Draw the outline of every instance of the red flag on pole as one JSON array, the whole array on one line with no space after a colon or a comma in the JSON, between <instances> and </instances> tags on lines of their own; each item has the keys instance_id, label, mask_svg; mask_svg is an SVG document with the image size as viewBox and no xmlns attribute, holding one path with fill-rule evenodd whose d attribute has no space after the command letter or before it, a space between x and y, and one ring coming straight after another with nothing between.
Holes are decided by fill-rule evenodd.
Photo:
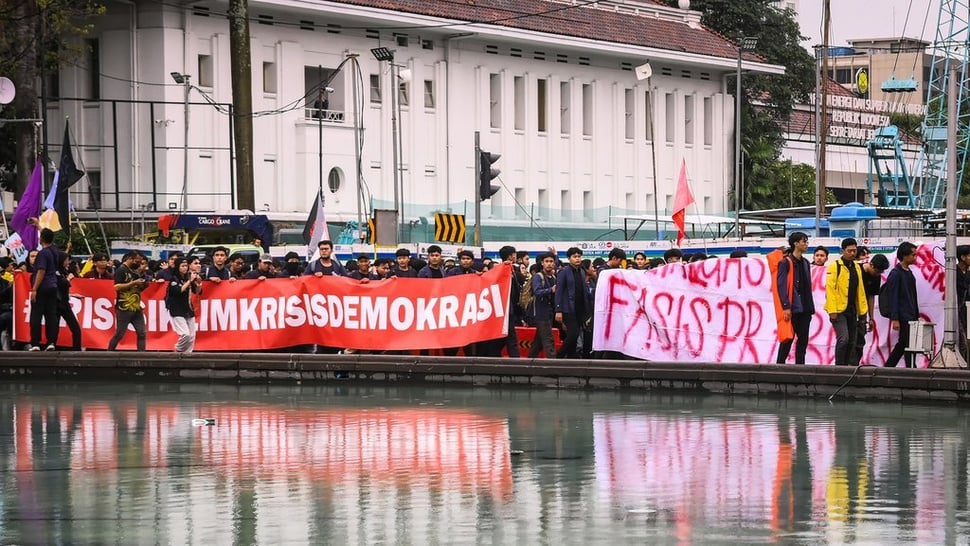
<instances>
[{"instance_id":1,"label":"red flag on pole","mask_svg":"<svg viewBox=\"0 0 970 546\"><path fill-rule=\"evenodd\" d=\"M674 202L674 211L672 217L674 223L678 229L677 246L679 247L685 235L685 217L687 207L695 202L694 197L691 192L688 183L686 160L682 160L682 165L680 171Z\"/></svg>"}]
</instances>

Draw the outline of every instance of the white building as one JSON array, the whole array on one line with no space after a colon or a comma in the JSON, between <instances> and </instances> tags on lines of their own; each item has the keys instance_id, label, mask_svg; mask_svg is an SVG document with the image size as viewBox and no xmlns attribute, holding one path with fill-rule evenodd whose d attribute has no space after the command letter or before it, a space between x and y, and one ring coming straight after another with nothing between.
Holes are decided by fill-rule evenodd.
<instances>
[{"instance_id":1,"label":"white building","mask_svg":"<svg viewBox=\"0 0 970 546\"><path fill-rule=\"evenodd\" d=\"M482 149L501 154L501 190L484 206L483 225L606 225L609 215L626 212L670 214L681 160L687 162L698 214L718 214L733 210L733 100L725 85L737 67L737 47L699 24L700 14L646 0L610 0L587 5L553 0L520 0L511 12L506 1L457 3L440 0L336 0L332 1L250 0L254 122L255 201L259 210L305 216L323 174L328 221L357 219L359 187L367 209L393 207L394 178L392 78L400 71L400 147L401 194L407 222L423 222L432 211L471 212L476 198L473 134L480 130ZM88 178L78 184L74 200L80 211L180 210L183 197L189 210L226 210L236 205L231 158L229 30L225 2L111 2L88 41L91 53L50 81L49 138L55 151L68 115ZM312 109L321 81L333 88L322 124ZM183 113L184 86L173 83L172 72L190 75L189 118ZM781 74L784 68L745 59L744 71ZM370 53L378 46L394 50L395 71ZM187 184L183 191L184 129L189 123ZM355 125L360 125L361 184L357 179ZM634 68L650 62L651 78L638 81Z\"/></svg>"}]
</instances>

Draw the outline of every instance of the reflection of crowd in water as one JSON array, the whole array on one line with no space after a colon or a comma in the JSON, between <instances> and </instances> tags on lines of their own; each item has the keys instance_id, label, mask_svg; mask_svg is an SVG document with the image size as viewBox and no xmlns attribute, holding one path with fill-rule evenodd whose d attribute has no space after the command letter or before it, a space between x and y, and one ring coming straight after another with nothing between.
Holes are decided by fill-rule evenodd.
<instances>
[{"instance_id":1,"label":"reflection of crowd in water","mask_svg":"<svg viewBox=\"0 0 970 546\"><path fill-rule=\"evenodd\" d=\"M202 294L205 283L214 283L331 275L343 276L367 283L396 277L434 279L481 273L505 263L513 268L508 337L457 348L444 348L445 354L519 357L518 341L514 326L530 326L537 331L528 357L587 358L625 358L621 353L591 351L597 275L608 269L650 270L676 262L692 263L709 258L702 252L687 254L676 248L668 249L661 258L650 258L638 251L628 263L625 250L614 247L606 258L584 259L582 250L574 246L566 251L567 262L561 262L553 248L532 258L528 253L507 245L499 250L499 260L477 259L469 249L452 258L445 258L439 245L429 245L426 260L412 255L408 249L399 249L393 259L361 255L345 264L333 258L333 242L325 240L318 243L318 256L307 264L293 251L280 260L264 254L255 264L248 264L243 256L218 246L209 257L187 257L175 250L163 261L148 260L134 250L114 264L104 253L95 253L83 266L53 245L53 233L41 233L41 249L30 252L25 263L16 264L9 258L0 258L0 339L4 350L12 349L12 284L15 270L31 274L30 351L56 349L59 329L46 326L46 346L41 344L41 328L63 319L73 334L73 351L81 348L81 330L69 304L69 287L73 278L111 279L115 282L117 330L108 347L114 349L130 324L136 332L138 350L145 350L146 327L139 294L151 283L167 283L165 302L179 338L175 350L188 353L193 348L196 329L192 300ZM885 288L886 316L898 337L886 365L895 367L905 355L907 366L913 366L914 353L905 352L911 322L920 318L915 279L910 267L916 260L916 246L905 241L896 249L897 265L891 269L885 255L873 254L850 237L841 242L841 254L831 261L828 249L819 245L810 255L807 235L796 232L789 237L789 246L778 263L776 277L778 320L790 323L793 336L780 340L776 363L785 363L793 346L795 364L804 364L811 321L815 313L811 268L826 267L825 311L836 332L835 365L859 365L866 342L866 333L874 328L883 273L889 270ZM963 333L966 322L965 301L970 285L970 245L958 247L958 295ZM729 256L742 259L747 254L739 249ZM562 344L556 348L554 331L558 331Z\"/></svg>"}]
</instances>

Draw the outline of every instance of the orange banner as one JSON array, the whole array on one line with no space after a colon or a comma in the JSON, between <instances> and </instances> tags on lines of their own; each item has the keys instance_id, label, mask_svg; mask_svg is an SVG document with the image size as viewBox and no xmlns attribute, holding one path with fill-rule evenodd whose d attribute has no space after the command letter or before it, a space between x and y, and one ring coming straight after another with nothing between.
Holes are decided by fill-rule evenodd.
<instances>
[{"instance_id":1,"label":"orange banner","mask_svg":"<svg viewBox=\"0 0 970 546\"><path fill-rule=\"evenodd\" d=\"M456 347L507 335L511 269L500 266L482 275L463 275L437 280L397 278L364 284L349 278L308 276L295 279L245 280L216 284L204 282L203 293L195 304L198 333L195 348L200 351L249 351L281 348L310 344L366 350L399 350ZM105 280L74 279L71 288L71 304L81 326L83 348L106 349L115 327L113 282ZM170 317L164 303L165 283L153 283L141 294L148 333L147 349L162 351L172 350L177 337L172 330ZM29 342L29 275L19 273L15 279L15 340ZM120 350L135 350L135 332L130 329L119 345ZM71 334L62 321L57 344L70 345Z\"/></svg>"}]
</instances>

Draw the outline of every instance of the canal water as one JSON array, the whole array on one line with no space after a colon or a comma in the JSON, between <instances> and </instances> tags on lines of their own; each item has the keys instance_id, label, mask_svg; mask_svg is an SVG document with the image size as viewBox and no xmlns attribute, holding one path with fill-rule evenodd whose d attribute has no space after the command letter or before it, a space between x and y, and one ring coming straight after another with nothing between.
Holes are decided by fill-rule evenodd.
<instances>
[{"instance_id":1,"label":"canal water","mask_svg":"<svg viewBox=\"0 0 970 546\"><path fill-rule=\"evenodd\" d=\"M396 387L366 385L272 386L4 383L0 389L0 543L7 544L618 544L821 543L896 544L951 544L968 542L968 409L887 403L571 391Z\"/></svg>"}]
</instances>

